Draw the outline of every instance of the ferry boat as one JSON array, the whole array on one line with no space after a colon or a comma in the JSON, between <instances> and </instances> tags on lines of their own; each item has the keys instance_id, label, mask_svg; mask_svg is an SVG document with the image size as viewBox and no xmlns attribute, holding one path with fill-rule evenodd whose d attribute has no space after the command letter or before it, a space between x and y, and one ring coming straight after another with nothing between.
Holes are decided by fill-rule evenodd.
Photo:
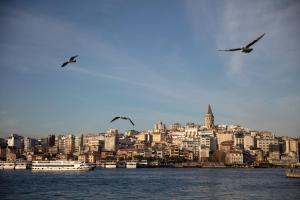
<instances>
[{"instance_id":1,"label":"ferry boat","mask_svg":"<svg viewBox=\"0 0 300 200\"><path fill-rule=\"evenodd\" d=\"M29 167L29 163L26 161L9 162L4 161L6 162L0 162L0 169L8 169L13 170L24 169L28 169Z\"/></svg>"},{"instance_id":2,"label":"ferry boat","mask_svg":"<svg viewBox=\"0 0 300 200\"><path fill-rule=\"evenodd\" d=\"M28 169L29 168L29 164L26 162L16 162L15 164L15 168L16 170L20 169L24 170L22 169Z\"/></svg>"},{"instance_id":3,"label":"ferry boat","mask_svg":"<svg viewBox=\"0 0 300 200\"><path fill-rule=\"evenodd\" d=\"M2 167L4 170L9 169L10 170L14 170L15 168L15 163L13 162L4 162L3 164L2 162Z\"/></svg>"},{"instance_id":4,"label":"ferry boat","mask_svg":"<svg viewBox=\"0 0 300 200\"><path fill-rule=\"evenodd\" d=\"M106 162L105 164L105 168L116 168L116 162L112 161L113 162Z\"/></svg>"},{"instance_id":5,"label":"ferry boat","mask_svg":"<svg viewBox=\"0 0 300 200\"><path fill-rule=\"evenodd\" d=\"M286 176L290 178L300 178L300 168L290 168L286 170Z\"/></svg>"},{"instance_id":6,"label":"ferry boat","mask_svg":"<svg viewBox=\"0 0 300 200\"><path fill-rule=\"evenodd\" d=\"M126 164L126 168L137 168L137 162L133 161L127 161Z\"/></svg>"},{"instance_id":7,"label":"ferry boat","mask_svg":"<svg viewBox=\"0 0 300 200\"><path fill-rule=\"evenodd\" d=\"M95 169L93 165L90 165L84 162L74 161L65 161L59 160L57 161L33 161L32 164L32 171L87 171Z\"/></svg>"}]
</instances>

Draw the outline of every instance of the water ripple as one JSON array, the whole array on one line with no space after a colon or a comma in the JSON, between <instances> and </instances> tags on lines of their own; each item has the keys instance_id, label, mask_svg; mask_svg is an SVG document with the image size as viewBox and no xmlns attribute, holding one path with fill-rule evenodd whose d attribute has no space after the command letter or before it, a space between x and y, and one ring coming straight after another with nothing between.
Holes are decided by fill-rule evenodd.
<instances>
[{"instance_id":1,"label":"water ripple","mask_svg":"<svg viewBox=\"0 0 300 200\"><path fill-rule=\"evenodd\" d=\"M83 173L35 173L28 170L12 171L0 171L0 199L96 199L177 199L182 199L186 200L193 199L262 199L300 199L300 179L290 179L286 178L282 169L177 169L169 169L164 169L96 169L95 171Z\"/></svg>"}]
</instances>

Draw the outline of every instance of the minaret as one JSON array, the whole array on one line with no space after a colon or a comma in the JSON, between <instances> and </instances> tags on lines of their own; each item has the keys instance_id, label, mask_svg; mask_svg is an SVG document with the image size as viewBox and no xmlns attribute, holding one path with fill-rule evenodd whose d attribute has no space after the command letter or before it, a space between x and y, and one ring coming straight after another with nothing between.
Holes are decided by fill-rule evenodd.
<instances>
[{"instance_id":1,"label":"minaret","mask_svg":"<svg viewBox=\"0 0 300 200\"><path fill-rule=\"evenodd\" d=\"M211 129L214 128L214 116L212 112L212 110L210 104L208 106L208 110L206 114L205 115L204 120L205 124L204 124L207 129Z\"/></svg>"}]
</instances>

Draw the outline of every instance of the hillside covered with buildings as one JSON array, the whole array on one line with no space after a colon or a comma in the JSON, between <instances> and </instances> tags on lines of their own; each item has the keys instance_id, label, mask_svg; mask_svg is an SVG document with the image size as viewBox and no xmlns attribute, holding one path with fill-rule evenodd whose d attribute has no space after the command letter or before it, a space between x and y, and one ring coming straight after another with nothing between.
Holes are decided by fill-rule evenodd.
<instances>
[{"instance_id":1,"label":"hillside covered with buildings","mask_svg":"<svg viewBox=\"0 0 300 200\"><path fill-rule=\"evenodd\" d=\"M299 163L299 138L293 138L285 136L275 136L271 131L258 131L236 125L214 125L214 117L210 104L204 118L204 125L199 125L192 123L188 123L184 125L177 123L172 124L167 128L165 124L161 122L155 124L152 130L142 131L130 130L120 134L117 129L111 129L103 133L87 133L78 135L68 134L51 134L44 138L33 138L25 137L12 133L6 138L0 138L0 160L7 161L26 160L30 161L39 160L55 160L59 159L78 160L93 163L109 161L138 160L146 160L160 164L181 163L193 162L200 163L218 163L229 166L242 166L249 165L258 166L267 164L269 166L287 166Z\"/></svg>"}]
</instances>

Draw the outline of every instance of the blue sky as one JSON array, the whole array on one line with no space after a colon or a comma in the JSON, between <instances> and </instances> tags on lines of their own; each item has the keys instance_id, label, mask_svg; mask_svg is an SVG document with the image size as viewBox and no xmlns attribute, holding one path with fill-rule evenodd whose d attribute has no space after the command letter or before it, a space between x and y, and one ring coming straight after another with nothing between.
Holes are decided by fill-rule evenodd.
<instances>
[{"instance_id":1,"label":"blue sky","mask_svg":"<svg viewBox=\"0 0 300 200\"><path fill-rule=\"evenodd\" d=\"M300 3L295 1L147 1L2 1L0 2L0 22L1 26L0 39L0 137L6 137L8 133L13 132L29 136L42 136L52 133L102 132L110 128L117 128L122 131L134 128L126 121L120 121L110 124L111 118L117 115L130 116L136 124L135 130L150 130L155 122L162 121L168 125L174 122L194 122L203 125L203 116L207 110L207 105L211 103L217 124L238 124L256 130L271 130L277 135L300 136L300 46L300 24ZM216 49L240 47L265 32L266 36L253 46L254 50L249 55L236 52L221 52ZM59 68L66 58L74 55L79 55L77 63L63 68Z\"/></svg>"}]
</instances>

